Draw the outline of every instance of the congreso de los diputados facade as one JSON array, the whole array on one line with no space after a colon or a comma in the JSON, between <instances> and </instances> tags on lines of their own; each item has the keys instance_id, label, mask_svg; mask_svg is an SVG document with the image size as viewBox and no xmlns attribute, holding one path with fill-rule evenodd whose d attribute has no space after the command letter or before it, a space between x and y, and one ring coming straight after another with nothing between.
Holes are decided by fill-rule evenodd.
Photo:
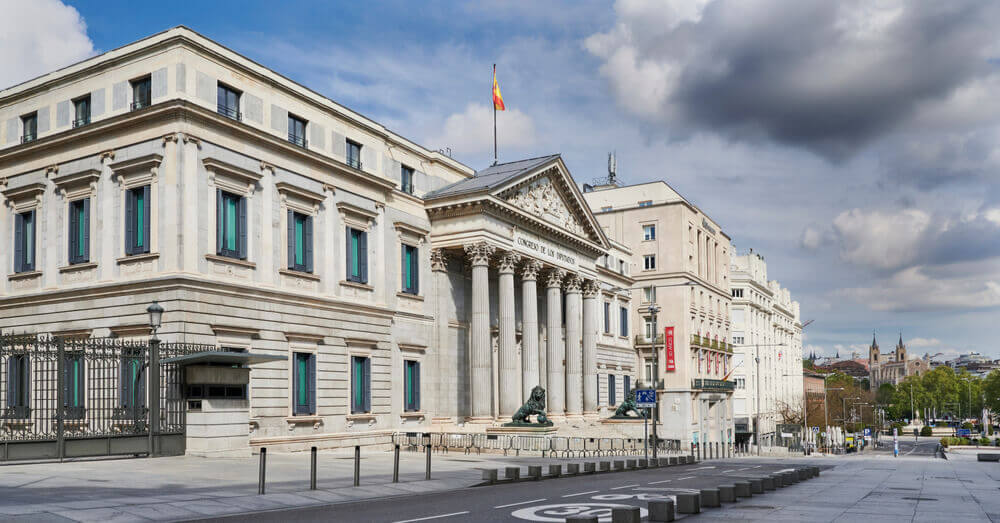
<instances>
[{"instance_id":1,"label":"congreso de los diputados facade","mask_svg":"<svg viewBox=\"0 0 1000 523\"><path fill-rule=\"evenodd\" d=\"M216 359L215 366L249 368L246 384L237 373L217 372L205 384L231 373L236 388L185 389L200 400L187 402L188 452L241 454L261 446L295 449L384 443L396 431L483 431L507 422L538 385L547 390L546 411L556 431L613 430L603 423L641 376L632 341L630 247L608 240L559 154L492 165L478 171L420 145L184 27L178 27L0 91L0 254L5 271L0 284L0 331L77 339L145 340L152 334L146 309L156 301L164 310L156 336L165 344L193 344L244 359ZM37 369L13 351L4 355L4 429L29 432L43 422L36 396L44 392ZM63 431L84 429L103 405L96 380L73 381L82 359L58 368L65 378ZM135 406L139 375L125 367L115 375L126 383L110 394L116 421Z\"/></svg>"}]
</instances>

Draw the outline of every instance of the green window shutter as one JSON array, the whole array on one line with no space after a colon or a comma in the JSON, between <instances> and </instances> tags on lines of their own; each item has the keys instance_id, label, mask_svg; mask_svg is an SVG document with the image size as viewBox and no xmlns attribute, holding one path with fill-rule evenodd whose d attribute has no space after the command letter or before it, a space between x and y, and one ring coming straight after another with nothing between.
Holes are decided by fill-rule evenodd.
<instances>
[{"instance_id":1,"label":"green window shutter","mask_svg":"<svg viewBox=\"0 0 1000 523\"><path fill-rule=\"evenodd\" d=\"M237 201L229 195L224 195L225 207L225 227L224 231L225 243L224 248L229 251L237 252L237 233L236 229L237 221Z\"/></svg>"},{"instance_id":2,"label":"green window shutter","mask_svg":"<svg viewBox=\"0 0 1000 523\"><path fill-rule=\"evenodd\" d=\"M360 281L360 269L358 253L359 245L359 238L357 232L353 229L347 227L347 248L348 280L356 281Z\"/></svg>"},{"instance_id":3,"label":"green window shutter","mask_svg":"<svg viewBox=\"0 0 1000 523\"><path fill-rule=\"evenodd\" d=\"M615 376L612 374L608 374L608 388L609 406L614 406L618 403L616 401L615 380Z\"/></svg>"},{"instance_id":4,"label":"green window shutter","mask_svg":"<svg viewBox=\"0 0 1000 523\"><path fill-rule=\"evenodd\" d=\"M404 410L408 411L412 410L413 392L413 373L412 362L408 361L404 361L404 373L405 371L404 380Z\"/></svg>"},{"instance_id":5,"label":"green window shutter","mask_svg":"<svg viewBox=\"0 0 1000 523\"><path fill-rule=\"evenodd\" d=\"M351 385L351 413L358 413L360 409L360 379L359 362L357 357L351 357L351 369L350 373Z\"/></svg>"},{"instance_id":6,"label":"green window shutter","mask_svg":"<svg viewBox=\"0 0 1000 523\"><path fill-rule=\"evenodd\" d=\"M83 200L82 238L81 241L83 247L81 251L82 262L90 261L90 198L88 198Z\"/></svg>"},{"instance_id":7,"label":"green window shutter","mask_svg":"<svg viewBox=\"0 0 1000 523\"><path fill-rule=\"evenodd\" d=\"M150 232L151 222L150 224L151 209L150 186L144 186L142 189L142 211L141 209L142 225L136 229L141 232L142 238L142 242L140 252L146 253L150 252Z\"/></svg>"},{"instance_id":8,"label":"green window shutter","mask_svg":"<svg viewBox=\"0 0 1000 523\"><path fill-rule=\"evenodd\" d=\"M240 197L237 202L238 210L237 232L238 236L237 241L237 254L240 259L247 259L247 199L244 197Z\"/></svg>"},{"instance_id":9,"label":"green window shutter","mask_svg":"<svg viewBox=\"0 0 1000 523\"><path fill-rule=\"evenodd\" d=\"M68 257L69 263L76 263L78 259L79 238L80 229L78 204L75 202L70 202L68 209L69 218L68 239Z\"/></svg>"},{"instance_id":10,"label":"green window shutter","mask_svg":"<svg viewBox=\"0 0 1000 523\"><path fill-rule=\"evenodd\" d=\"M35 257L36 251L35 246L36 232L36 211L32 210L27 213L24 233L25 247L24 251L25 259L24 270L30 271L35 269Z\"/></svg>"},{"instance_id":11,"label":"green window shutter","mask_svg":"<svg viewBox=\"0 0 1000 523\"><path fill-rule=\"evenodd\" d=\"M307 369L307 409L309 414L313 415L317 413L316 402L316 354L310 354L307 359L308 364Z\"/></svg>"},{"instance_id":12,"label":"green window shutter","mask_svg":"<svg viewBox=\"0 0 1000 523\"><path fill-rule=\"evenodd\" d=\"M401 258L400 262L401 268L402 290L404 292L411 292L410 267L409 261L410 255L408 246L404 244L401 247Z\"/></svg>"},{"instance_id":13,"label":"green window shutter","mask_svg":"<svg viewBox=\"0 0 1000 523\"><path fill-rule=\"evenodd\" d=\"M363 399L364 401L363 412L371 412L371 388L370 390L371 379L370 358L363 358Z\"/></svg>"},{"instance_id":14,"label":"green window shutter","mask_svg":"<svg viewBox=\"0 0 1000 523\"><path fill-rule=\"evenodd\" d=\"M313 232L313 216L307 216L304 221L304 246L305 268L306 272L313 273L313 268L314 239Z\"/></svg>"},{"instance_id":15,"label":"green window shutter","mask_svg":"<svg viewBox=\"0 0 1000 523\"><path fill-rule=\"evenodd\" d=\"M419 293L419 251L417 247L410 247L410 263L411 285L412 291L415 295Z\"/></svg>"},{"instance_id":16,"label":"green window shutter","mask_svg":"<svg viewBox=\"0 0 1000 523\"><path fill-rule=\"evenodd\" d=\"M301 353L296 353L296 382L295 386L296 390L296 412L301 414L301 408L308 403L307 381L308 363Z\"/></svg>"},{"instance_id":17,"label":"green window shutter","mask_svg":"<svg viewBox=\"0 0 1000 523\"><path fill-rule=\"evenodd\" d=\"M24 256L24 220L22 214L15 214L14 219L14 273L24 272L23 264Z\"/></svg>"},{"instance_id":18,"label":"green window shutter","mask_svg":"<svg viewBox=\"0 0 1000 523\"><path fill-rule=\"evenodd\" d=\"M295 218L295 213L289 209L287 212L287 241L288 263L288 269L295 269L295 252L297 247L296 242L295 227L296 229Z\"/></svg>"},{"instance_id":19,"label":"green window shutter","mask_svg":"<svg viewBox=\"0 0 1000 523\"><path fill-rule=\"evenodd\" d=\"M358 260L360 279L362 283L368 283L368 261L367 256L368 252L367 245L367 232L363 231L359 232L358 247Z\"/></svg>"},{"instance_id":20,"label":"green window shutter","mask_svg":"<svg viewBox=\"0 0 1000 523\"><path fill-rule=\"evenodd\" d=\"M304 267L305 263L305 255L304 248L305 240L304 221L303 217L296 215L294 219L295 250L294 254L296 266Z\"/></svg>"},{"instance_id":21,"label":"green window shutter","mask_svg":"<svg viewBox=\"0 0 1000 523\"><path fill-rule=\"evenodd\" d=\"M415 399L413 407L413 411L419 411L421 408L421 381L420 362L414 362L414 366L415 368L414 373L415 383L414 387Z\"/></svg>"},{"instance_id":22,"label":"green window shutter","mask_svg":"<svg viewBox=\"0 0 1000 523\"><path fill-rule=\"evenodd\" d=\"M224 229L225 223L224 202L221 189L217 189L216 199L217 201L217 225L216 229L217 241L217 250L216 254L222 255L225 243L225 238Z\"/></svg>"}]
</instances>

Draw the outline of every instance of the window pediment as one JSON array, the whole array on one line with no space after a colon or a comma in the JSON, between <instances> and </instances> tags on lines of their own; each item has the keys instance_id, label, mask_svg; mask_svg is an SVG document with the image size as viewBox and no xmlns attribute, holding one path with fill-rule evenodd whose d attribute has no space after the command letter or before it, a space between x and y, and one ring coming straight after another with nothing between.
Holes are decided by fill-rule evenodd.
<instances>
[{"instance_id":1,"label":"window pediment","mask_svg":"<svg viewBox=\"0 0 1000 523\"><path fill-rule=\"evenodd\" d=\"M157 176L158 168L163 159L162 155L155 153L113 163L112 162L109 166L120 183L126 186L131 186L149 183Z\"/></svg>"},{"instance_id":2,"label":"window pediment","mask_svg":"<svg viewBox=\"0 0 1000 523\"><path fill-rule=\"evenodd\" d=\"M86 170L70 173L53 178L53 182L64 198L72 199L83 196L96 196L97 184L100 179L100 170L94 169L86 169Z\"/></svg>"},{"instance_id":3,"label":"window pediment","mask_svg":"<svg viewBox=\"0 0 1000 523\"><path fill-rule=\"evenodd\" d=\"M202 160L203 165L209 175L209 184L221 188L243 195L252 195L258 182L263 176L262 171L254 171L214 158L209 157Z\"/></svg>"},{"instance_id":4,"label":"window pediment","mask_svg":"<svg viewBox=\"0 0 1000 523\"><path fill-rule=\"evenodd\" d=\"M8 205L12 207L15 212L22 212L39 206L45 191L45 184L41 183L34 183L7 189L6 188L3 192Z\"/></svg>"},{"instance_id":5,"label":"window pediment","mask_svg":"<svg viewBox=\"0 0 1000 523\"><path fill-rule=\"evenodd\" d=\"M286 182L280 182L274 185L279 192L281 199L281 203L287 207L297 210L307 214L317 214L320 205L325 198L320 194L291 184Z\"/></svg>"}]
</instances>

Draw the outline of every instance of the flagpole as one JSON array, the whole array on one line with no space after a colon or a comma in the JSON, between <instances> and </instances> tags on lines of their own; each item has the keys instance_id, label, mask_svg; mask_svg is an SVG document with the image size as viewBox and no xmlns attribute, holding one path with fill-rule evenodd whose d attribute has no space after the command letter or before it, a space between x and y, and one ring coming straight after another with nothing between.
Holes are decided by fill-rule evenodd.
<instances>
[{"instance_id":1,"label":"flagpole","mask_svg":"<svg viewBox=\"0 0 1000 523\"><path fill-rule=\"evenodd\" d=\"M493 99L495 95L494 92L496 77L496 64L493 64L493 76L494 84L491 85L491 103L493 106L493 117L494 145L494 165L498 164L497 132L496 119L496 104L494 99Z\"/></svg>"}]
</instances>

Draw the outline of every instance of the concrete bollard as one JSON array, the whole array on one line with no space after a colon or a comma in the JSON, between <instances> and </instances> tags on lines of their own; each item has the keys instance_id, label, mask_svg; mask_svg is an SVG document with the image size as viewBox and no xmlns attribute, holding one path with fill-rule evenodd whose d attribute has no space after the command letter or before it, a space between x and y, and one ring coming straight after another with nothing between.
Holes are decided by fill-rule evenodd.
<instances>
[{"instance_id":1,"label":"concrete bollard","mask_svg":"<svg viewBox=\"0 0 1000 523\"><path fill-rule=\"evenodd\" d=\"M669 466L670 462L669 458L663 457L665 458L658 458L658 466L663 467Z\"/></svg>"},{"instance_id":2,"label":"concrete bollard","mask_svg":"<svg viewBox=\"0 0 1000 523\"><path fill-rule=\"evenodd\" d=\"M592 474L596 472L596 463L594 462L585 462L583 472L586 474Z\"/></svg>"},{"instance_id":3,"label":"concrete bollard","mask_svg":"<svg viewBox=\"0 0 1000 523\"><path fill-rule=\"evenodd\" d=\"M803 481L806 480L810 478L810 472L805 468L800 468L795 471L797 472L799 481Z\"/></svg>"},{"instance_id":4,"label":"concrete bollard","mask_svg":"<svg viewBox=\"0 0 1000 523\"><path fill-rule=\"evenodd\" d=\"M819 477L820 475L820 469L817 465L811 468L813 468L813 471L814 477Z\"/></svg>"},{"instance_id":5,"label":"concrete bollard","mask_svg":"<svg viewBox=\"0 0 1000 523\"><path fill-rule=\"evenodd\" d=\"M722 485L718 486L720 502L727 503L732 503L736 502L735 487L734 485Z\"/></svg>"},{"instance_id":6,"label":"concrete bollard","mask_svg":"<svg viewBox=\"0 0 1000 523\"><path fill-rule=\"evenodd\" d=\"M769 476L773 481L776 488L783 488L785 487L783 474L773 474Z\"/></svg>"},{"instance_id":7,"label":"concrete bollard","mask_svg":"<svg viewBox=\"0 0 1000 523\"><path fill-rule=\"evenodd\" d=\"M641 523L641 511L639 507L614 507L612 510L612 523Z\"/></svg>"},{"instance_id":8,"label":"concrete bollard","mask_svg":"<svg viewBox=\"0 0 1000 523\"><path fill-rule=\"evenodd\" d=\"M738 481L734 483L736 496L739 498L747 498L752 497L752 493L751 486L750 482L746 481Z\"/></svg>"},{"instance_id":9,"label":"concrete bollard","mask_svg":"<svg viewBox=\"0 0 1000 523\"><path fill-rule=\"evenodd\" d=\"M579 474L579 464L575 463L570 463L566 465L567 470L567 474L571 474L574 475Z\"/></svg>"},{"instance_id":10,"label":"concrete bollard","mask_svg":"<svg viewBox=\"0 0 1000 523\"><path fill-rule=\"evenodd\" d=\"M561 464L549 464L548 475L551 477L557 477L561 476L562 468Z\"/></svg>"},{"instance_id":11,"label":"concrete bollard","mask_svg":"<svg viewBox=\"0 0 1000 523\"><path fill-rule=\"evenodd\" d=\"M686 514L695 514L700 513L700 494L696 493L678 493L676 496L676 509L677 513Z\"/></svg>"},{"instance_id":12,"label":"concrete bollard","mask_svg":"<svg viewBox=\"0 0 1000 523\"><path fill-rule=\"evenodd\" d=\"M761 479L756 478L748 480L751 485L751 492L754 494L761 494L764 492L763 483Z\"/></svg>"},{"instance_id":13,"label":"concrete bollard","mask_svg":"<svg viewBox=\"0 0 1000 523\"><path fill-rule=\"evenodd\" d=\"M629 469L635 469L636 467L636 459L626 459L626 468Z\"/></svg>"},{"instance_id":14,"label":"concrete bollard","mask_svg":"<svg viewBox=\"0 0 1000 523\"><path fill-rule=\"evenodd\" d=\"M674 456L666 458L668 459L668 465L670 466L674 466L678 465L679 461L679 457Z\"/></svg>"},{"instance_id":15,"label":"concrete bollard","mask_svg":"<svg viewBox=\"0 0 1000 523\"><path fill-rule=\"evenodd\" d=\"M488 482L492 484L496 483L498 476L498 469L484 469L482 472L482 480Z\"/></svg>"},{"instance_id":16,"label":"concrete bollard","mask_svg":"<svg viewBox=\"0 0 1000 523\"><path fill-rule=\"evenodd\" d=\"M574 516L568 516L565 520L566 523L599 523L600 519L596 516L576 515Z\"/></svg>"},{"instance_id":17,"label":"concrete bollard","mask_svg":"<svg viewBox=\"0 0 1000 523\"><path fill-rule=\"evenodd\" d=\"M675 520L674 503L671 499L664 501L648 501L648 520L651 522L671 522Z\"/></svg>"},{"instance_id":18,"label":"concrete bollard","mask_svg":"<svg viewBox=\"0 0 1000 523\"><path fill-rule=\"evenodd\" d=\"M625 461L620 460L616 460L612 463L614 463L614 470L618 471L623 470L625 470Z\"/></svg>"},{"instance_id":19,"label":"concrete bollard","mask_svg":"<svg viewBox=\"0 0 1000 523\"><path fill-rule=\"evenodd\" d=\"M611 470L611 462L607 461L601 461L598 463L599 467L599 471L602 472L607 472Z\"/></svg>"},{"instance_id":20,"label":"concrete bollard","mask_svg":"<svg viewBox=\"0 0 1000 523\"><path fill-rule=\"evenodd\" d=\"M510 480L516 481L520 479L520 467L505 467L505 479Z\"/></svg>"},{"instance_id":21,"label":"concrete bollard","mask_svg":"<svg viewBox=\"0 0 1000 523\"><path fill-rule=\"evenodd\" d=\"M702 507L711 508L718 507L721 505L720 500L720 489L707 488L707 489L700 489L701 503Z\"/></svg>"},{"instance_id":22,"label":"concrete bollard","mask_svg":"<svg viewBox=\"0 0 1000 523\"><path fill-rule=\"evenodd\" d=\"M647 459L641 458L640 458L636 460L636 464L637 468L643 469L648 467L648 463Z\"/></svg>"},{"instance_id":23,"label":"concrete bollard","mask_svg":"<svg viewBox=\"0 0 1000 523\"><path fill-rule=\"evenodd\" d=\"M542 476L542 466L528 466L528 477L535 480L540 480Z\"/></svg>"},{"instance_id":24,"label":"concrete bollard","mask_svg":"<svg viewBox=\"0 0 1000 523\"><path fill-rule=\"evenodd\" d=\"M787 472L783 473L784 481L786 485L790 485L794 484L798 482L798 476L797 472Z\"/></svg>"},{"instance_id":25,"label":"concrete bollard","mask_svg":"<svg viewBox=\"0 0 1000 523\"><path fill-rule=\"evenodd\" d=\"M761 478L762 486L765 491L772 491L776 489L773 478L769 476Z\"/></svg>"}]
</instances>

